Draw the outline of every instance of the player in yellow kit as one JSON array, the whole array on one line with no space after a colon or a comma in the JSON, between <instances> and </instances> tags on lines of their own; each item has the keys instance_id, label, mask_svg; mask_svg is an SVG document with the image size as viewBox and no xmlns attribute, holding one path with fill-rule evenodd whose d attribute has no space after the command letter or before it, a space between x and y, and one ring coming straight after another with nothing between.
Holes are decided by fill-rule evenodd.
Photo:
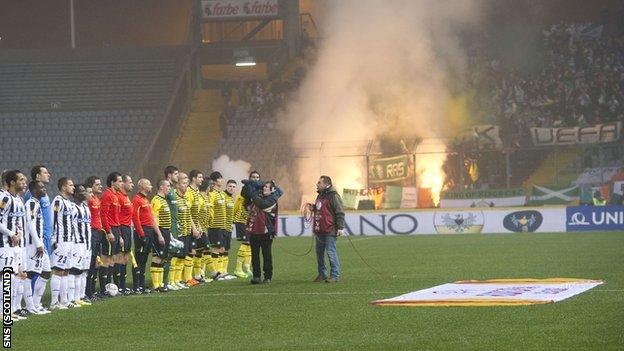
<instances>
[{"instance_id":1,"label":"player in yellow kit","mask_svg":"<svg viewBox=\"0 0 624 351\"><path fill-rule=\"evenodd\" d=\"M172 281L183 287L194 286L200 283L192 279L193 259L191 255L193 239L199 237L199 232L193 222L191 214L191 206L188 202L187 192L188 192L189 179L187 175L183 173L179 173L178 178L178 183L176 186L176 198L178 209L178 221L179 235L178 239L184 243L184 249L179 253L174 255L171 264L174 272L173 279L170 275L170 282Z\"/></svg>"},{"instance_id":2,"label":"player in yellow kit","mask_svg":"<svg viewBox=\"0 0 624 351\"><path fill-rule=\"evenodd\" d=\"M204 181L198 186L199 193L203 200L203 205L199 211L199 220L202 234L198 240L198 246L195 247L195 250L202 255L201 266L197 272L194 268L193 271L193 279L200 281L210 282L213 280L210 277L215 270L214 263L210 254L210 246L208 242L208 228L209 226L212 206L210 204L210 196L208 193L209 188L211 187L212 181L204 178ZM209 274L205 275L206 270L208 270Z\"/></svg>"},{"instance_id":3,"label":"player in yellow kit","mask_svg":"<svg viewBox=\"0 0 624 351\"><path fill-rule=\"evenodd\" d=\"M225 192L221 190L223 178L220 172L216 172L211 173L210 178L214 183L214 188L209 192L209 196L211 209L211 215L209 221L209 225L208 236L211 248L210 247L211 254L214 264L214 270L212 273L212 278L218 280L224 280L226 275L225 259L224 252L224 242L226 235L229 231L227 225L226 203Z\"/></svg>"},{"instance_id":4,"label":"player in yellow kit","mask_svg":"<svg viewBox=\"0 0 624 351\"><path fill-rule=\"evenodd\" d=\"M191 206L191 215L193 222L200 233L199 236L193 239L193 249L191 253L193 257L193 266L192 279L200 283L212 281L211 279L205 280L204 273L206 262L204 256L208 243L207 234L208 226L208 214L206 210L206 197L202 194L200 189L205 180L202 172L198 170L191 170L189 174L190 180L190 184L186 195L187 201Z\"/></svg>"}]
</instances>

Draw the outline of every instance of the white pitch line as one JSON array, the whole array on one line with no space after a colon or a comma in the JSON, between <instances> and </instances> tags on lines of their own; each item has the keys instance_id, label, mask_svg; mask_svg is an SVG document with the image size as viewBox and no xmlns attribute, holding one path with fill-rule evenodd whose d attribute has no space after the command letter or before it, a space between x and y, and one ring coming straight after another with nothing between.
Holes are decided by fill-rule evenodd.
<instances>
[{"instance_id":1,"label":"white pitch line","mask_svg":"<svg viewBox=\"0 0 624 351\"><path fill-rule=\"evenodd\" d=\"M186 297L209 296L244 296L259 295L266 296L289 295L289 296L296 295L310 295L314 296L335 295L366 295L389 294L403 294L406 292L376 291L371 292L260 292L238 293L217 293L195 294L178 294L174 293L160 294L152 294L145 296L139 296L142 297L156 298L159 297Z\"/></svg>"}]
</instances>

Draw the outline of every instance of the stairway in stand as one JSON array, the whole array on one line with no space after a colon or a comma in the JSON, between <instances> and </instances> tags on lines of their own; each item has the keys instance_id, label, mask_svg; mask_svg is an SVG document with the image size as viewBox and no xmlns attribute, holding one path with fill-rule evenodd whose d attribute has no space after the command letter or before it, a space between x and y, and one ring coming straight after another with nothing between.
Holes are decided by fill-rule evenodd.
<instances>
[{"instance_id":1,"label":"stairway in stand","mask_svg":"<svg viewBox=\"0 0 624 351\"><path fill-rule=\"evenodd\" d=\"M191 108L182 125L180 134L177 139L171 155L171 164L175 165L182 171L186 173L193 169L197 169L206 172L204 168L209 162L214 150L222 136L220 125L220 116L223 110L223 99L219 90L197 90L194 96Z\"/></svg>"}]
</instances>

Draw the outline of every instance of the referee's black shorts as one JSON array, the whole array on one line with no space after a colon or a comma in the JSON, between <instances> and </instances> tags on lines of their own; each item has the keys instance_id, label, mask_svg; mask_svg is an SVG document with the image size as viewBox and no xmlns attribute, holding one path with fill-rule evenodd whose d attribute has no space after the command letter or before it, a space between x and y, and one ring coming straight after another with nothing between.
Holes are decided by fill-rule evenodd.
<instances>
[{"instance_id":1,"label":"referee's black shorts","mask_svg":"<svg viewBox=\"0 0 624 351\"><path fill-rule=\"evenodd\" d=\"M120 229L121 228L120 232L124 242L123 241L123 246L120 245L120 252L127 253L131 252L132 244L132 228L128 226L124 225L121 225Z\"/></svg>"},{"instance_id":2,"label":"referee's black shorts","mask_svg":"<svg viewBox=\"0 0 624 351\"><path fill-rule=\"evenodd\" d=\"M104 236L104 231L100 229L92 228L91 241L91 251L92 257L95 257L101 254L101 246L102 240L105 235Z\"/></svg>"},{"instance_id":3,"label":"referee's black shorts","mask_svg":"<svg viewBox=\"0 0 624 351\"><path fill-rule=\"evenodd\" d=\"M144 237L142 238L139 236L138 231L134 230L134 248L135 254L142 253L147 253L152 252L152 248L156 235L153 227L149 226L142 226Z\"/></svg>"},{"instance_id":4,"label":"referee's black shorts","mask_svg":"<svg viewBox=\"0 0 624 351\"><path fill-rule=\"evenodd\" d=\"M101 254L105 256L111 256L119 253L120 251L119 243L119 239L121 235L120 228L118 227L111 227L111 232L115 238L115 242L110 242L107 237L105 231L101 232L102 236L101 243Z\"/></svg>"}]
</instances>

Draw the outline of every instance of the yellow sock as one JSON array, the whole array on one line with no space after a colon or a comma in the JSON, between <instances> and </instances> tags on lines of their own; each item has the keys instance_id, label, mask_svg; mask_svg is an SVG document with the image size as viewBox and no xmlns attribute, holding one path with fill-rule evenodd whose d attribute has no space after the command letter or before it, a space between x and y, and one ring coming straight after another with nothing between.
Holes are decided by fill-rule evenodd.
<instances>
[{"instance_id":1,"label":"yellow sock","mask_svg":"<svg viewBox=\"0 0 624 351\"><path fill-rule=\"evenodd\" d=\"M161 287L162 287L163 283L163 277L164 271L163 267L156 267L152 266L151 268L150 266L150 274L152 281L152 285L154 289Z\"/></svg>"},{"instance_id":2,"label":"yellow sock","mask_svg":"<svg viewBox=\"0 0 624 351\"><path fill-rule=\"evenodd\" d=\"M249 272L251 272L251 260L252 258L251 249L250 246L246 252L246 255L243 267L244 271Z\"/></svg>"},{"instance_id":3,"label":"yellow sock","mask_svg":"<svg viewBox=\"0 0 624 351\"><path fill-rule=\"evenodd\" d=\"M245 257L243 246L245 245L241 245L238 250L237 255L237 257L235 269L235 274L243 272L243 270L242 269Z\"/></svg>"},{"instance_id":4,"label":"yellow sock","mask_svg":"<svg viewBox=\"0 0 624 351\"><path fill-rule=\"evenodd\" d=\"M207 263L210 258L210 253L204 253L202 257L201 258L201 272L202 276L206 276L206 273Z\"/></svg>"},{"instance_id":5,"label":"yellow sock","mask_svg":"<svg viewBox=\"0 0 624 351\"><path fill-rule=\"evenodd\" d=\"M214 253L211 253L209 257L211 258L207 259L207 268L211 275L217 272L217 266L218 254Z\"/></svg>"},{"instance_id":6,"label":"yellow sock","mask_svg":"<svg viewBox=\"0 0 624 351\"><path fill-rule=\"evenodd\" d=\"M177 283L178 281L176 280L177 276L177 262L178 258L177 257L173 257L170 262L170 264L168 280L170 284Z\"/></svg>"},{"instance_id":7,"label":"yellow sock","mask_svg":"<svg viewBox=\"0 0 624 351\"><path fill-rule=\"evenodd\" d=\"M178 258L176 258L175 273L175 278L174 282L176 282L177 283L182 281L182 275L183 271L184 259Z\"/></svg>"},{"instance_id":8,"label":"yellow sock","mask_svg":"<svg viewBox=\"0 0 624 351\"><path fill-rule=\"evenodd\" d=\"M163 286L164 288L164 282L163 284L164 278L164 268L162 267L157 267L158 269L157 271L158 287L162 288Z\"/></svg>"},{"instance_id":9,"label":"yellow sock","mask_svg":"<svg viewBox=\"0 0 624 351\"><path fill-rule=\"evenodd\" d=\"M223 267L224 273L227 273L229 268L229 254L227 251L223 253Z\"/></svg>"},{"instance_id":10,"label":"yellow sock","mask_svg":"<svg viewBox=\"0 0 624 351\"><path fill-rule=\"evenodd\" d=\"M224 253L219 253L218 266L218 271L221 273L226 273L225 270L225 258L223 254Z\"/></svg>"},{"instance_id":11,"label":"yellow sock","mask_svg":"<svg viewBox=\"0 0 624 351\"><path fill-rule=\"evenodd\" d=\"M202 267L203 256L197 256L193 257L193 270L192 274L194 278L200 278L203 276L203 272Z\"/></svg>"},{"instance_id":12,"label":"yellow sock","mask_svg":"<svg viewBox=\"0 0 624 351\"><path fill-rule=\"evenodd\" d=\"M184 262L183 269L183 281L188 281L192 279L193 267L193 258L190 256L186 256L183 262Z\"/></svg>"}]
</instances>

